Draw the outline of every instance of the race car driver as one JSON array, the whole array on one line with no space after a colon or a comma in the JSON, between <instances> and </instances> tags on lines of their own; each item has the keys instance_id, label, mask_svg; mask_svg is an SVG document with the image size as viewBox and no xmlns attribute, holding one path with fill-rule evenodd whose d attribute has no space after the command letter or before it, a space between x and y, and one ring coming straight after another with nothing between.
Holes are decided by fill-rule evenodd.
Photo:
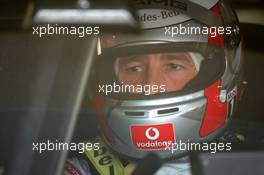
<instances>
[{"instance_id":1,"label":"race car driver","mask_svg":"<svg viewBox=\"0 0 264 175\"><path fill-rule=\"evenodd\" d=\"M185 154L189 149L176 149L180 143L209 143L222 136L223 132L234 112L241 94L242 80L241 42L235 14L223 0L199 1L183 1L134 1L137 12L138 18L142 25L142 34L133 35L109 34L101 37L98 41L98 57L94 64L92 81L94 86L89 89L100 128L102 134L91 141L100 143L101 150L87 150L84 155L66 160L64 174L130 174L136 166L136 160L142 159L150 153L154 153L162 159L169 161L154 174L191 174L189 162L175 160L177 156Z\"/></svg>"}]
</instances>

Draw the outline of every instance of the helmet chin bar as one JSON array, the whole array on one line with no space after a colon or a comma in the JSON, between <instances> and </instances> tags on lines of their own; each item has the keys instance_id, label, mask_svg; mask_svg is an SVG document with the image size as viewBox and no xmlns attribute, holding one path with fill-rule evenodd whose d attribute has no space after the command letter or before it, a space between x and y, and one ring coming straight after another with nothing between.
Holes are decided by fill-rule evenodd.
<instances>
[{"instance_id":1,"label":"helmet chin bar","mask_svg":"<svg viewBox=\"0 0 264 175\"><path fill-rule=\"evenodd\" d=\"M230 115L228 111L229 105L227 101L223 102L220 101L221 82L220 78L223 74L223 70L225 70L225 60L218 58L220 59L209 59L201 65L201 74L212 75L212 77L219 77L215 79L212 78L204 89L196 91L193 90L186 93L176 95L174 94L163 96L154 99L138 99L134 100L126 99L115 99L110 96L101 98L104 99L101 108L102 116L104 116L105 124L103 127L108 129L107 130L104 135L107 140L109 145L119 154L134 158L141 158L154 151L158 156L164 159L169 159L184 155L188 151L182 150L171 153L171 150L167 149L166 142L141 142L137 143L136 141L141 139L132 137L133 127L145 127L145 132L154 128L161 127L170 124L173 126L173 130L163 131L169 136L175 136L167 139L174 143L184 142L188 143L193 142L206 142L212 140L223 131L228 115ZM196 84L200 84L204 79L201 75L187 86L192 87ZM210 68L214 70L218 67L218 71L215 71L215 74L209 74L209 70L204 68L210 65L218 65L217 67L213 66ZM136 135L145 135L145 133L136 133ZM151 145L154 148L148 149ZM156 145L160 149L155 149Z\"/></svg>"},{"instance_id":2,"label":"helmet chin bar","mask_svg":"<svg viewBox=\"0 0 264 175\"><path fill-rule=\"evenodd\" d=\"M220 102L219 95L219 88L221 81L218 80L207 88L203 90L186 95L175 97L165 97L162 99L151 100L121 101L110 99L106 99L105 103L110 107L110 110L104 109L108 126L112 139L108 141L111 147L120 154L135 158L141 158L154 151L160 158L168 159L185 154L188 150L179 150L172 153L170 147L170 143L189 143L193 142L197 143L212 140L221 133L227 117L227 102L224 103ZM130 111L142 112L141 115L133 115ZM167 110L176 108L179 110ZM167 111L161 114L160 111Z\"/></svg>"}]
</instances>

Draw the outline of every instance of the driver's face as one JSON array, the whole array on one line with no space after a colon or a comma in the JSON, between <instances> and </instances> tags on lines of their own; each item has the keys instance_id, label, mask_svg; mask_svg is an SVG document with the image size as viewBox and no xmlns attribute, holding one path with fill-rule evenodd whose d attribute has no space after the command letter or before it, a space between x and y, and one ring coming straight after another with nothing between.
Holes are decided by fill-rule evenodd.
<instances>
[{"instance_id":1,"label":"driver's face","mask_svg":"<svg viewBox=\"0 0 264 175\"><path fill-rule=\"evenodd\" d=\"M118 67L117 77L119 82L123 82L123 84L136 85L165 85L166 92L181 90L186 84L196 76L197 72L194 64L191 57L188 53L165 53L161 54L151 54L135 56L121 58L119 62Z\"/></svg>"}]
</instances>

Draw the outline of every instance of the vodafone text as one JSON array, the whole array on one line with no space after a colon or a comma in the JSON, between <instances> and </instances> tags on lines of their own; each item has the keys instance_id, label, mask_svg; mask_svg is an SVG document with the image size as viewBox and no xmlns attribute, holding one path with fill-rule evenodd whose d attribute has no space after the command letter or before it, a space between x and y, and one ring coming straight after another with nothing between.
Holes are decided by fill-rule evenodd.
<instances>
[{"instance_id":1,"label":"vodafone text","mask_svg":"<svg viewBox=\"0 0 264 175\"><path fill-rule=\"evenodd\" d=\"M136 143L137 145L137 147L146 149L149 148L149 149L159 147L166 147L166 148L171 146L172 145L172 141L150 141L146 142L140 142Z\"/></svg>"}]
</instances>

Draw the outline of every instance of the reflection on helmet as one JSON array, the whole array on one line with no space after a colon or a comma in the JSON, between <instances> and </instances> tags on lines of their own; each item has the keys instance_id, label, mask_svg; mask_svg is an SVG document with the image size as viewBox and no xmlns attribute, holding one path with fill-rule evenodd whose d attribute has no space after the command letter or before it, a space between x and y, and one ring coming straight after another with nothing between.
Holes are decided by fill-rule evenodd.
<instances>
[{"instance_id":1,"label":"reflection on helmet","mask_svg":"<svg viewBox=\"0 0 264 175\"><path fill-rule=\"evenodd\" d=\"M218 15L222 20L222 24L218 26L208 26L212 21L206 22L205 18L191 16L196 12L182 14L182 10L170 10L163 7L152 9L150 4L142 4L138 9L138 18L142 24L142 32L138 34L128 35L118 33L114 34L106 34L100 38L98 46L98 57L95 62L93 79L95 86L93 90L93 100L96 106L98 120L104 137L111 148L122 155L135 158L141 158L150 152L154 152L162 158L168 158L185 153L190 147L176 150L178 143L202 142L211 140L218 136L235 110L242 80L241 71L241 45L239 37L231 37L226 35L233 35L232 28L238 24L234 14L223 1L215 1L195 1L194 7L201 6L202 13L208 15L208 21L211 14ZM209 29L213 27L219 27L231 29L226 33L211 34L215 30L208 30L208 33L191 33L183 34L179 32L183 26L187 30ZM237 38L236 44L230 45L230 38ZM178 34L174 33L178 28ZM155 7L160 4L156 2Z\"/></svg>"}]
</instances>

